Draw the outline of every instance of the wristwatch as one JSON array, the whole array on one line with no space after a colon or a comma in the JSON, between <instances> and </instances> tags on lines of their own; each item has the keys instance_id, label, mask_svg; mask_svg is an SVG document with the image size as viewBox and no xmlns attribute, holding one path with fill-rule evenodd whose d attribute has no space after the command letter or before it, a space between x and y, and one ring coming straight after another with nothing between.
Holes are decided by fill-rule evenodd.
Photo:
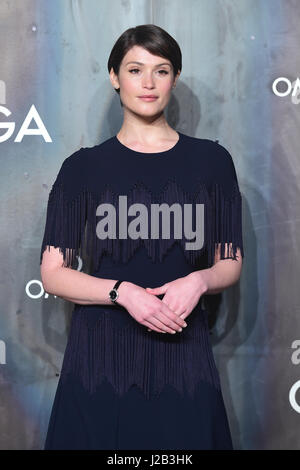
<instances>
[{"instance_id":1,"label":"wristwatch","mask_svg":"<svg viewBox=\"0 0 300 470\"><path fill-rule=\"evenodd\" d=\"M115 303L119 295L118 291L117 290L119 286L123 280L118 280L115 284L113 288L109 293L110 300Z\"/></svg>"}]
</instances>

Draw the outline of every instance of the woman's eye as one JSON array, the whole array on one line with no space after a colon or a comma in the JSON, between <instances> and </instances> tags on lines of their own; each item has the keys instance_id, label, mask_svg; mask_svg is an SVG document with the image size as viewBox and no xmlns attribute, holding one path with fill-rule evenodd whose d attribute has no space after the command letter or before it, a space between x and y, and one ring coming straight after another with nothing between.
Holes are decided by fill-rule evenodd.
<instances>
[{"instance_id":1,"label":"woman's eye","mask_svg":"<svg viewBox=\"0 0 300 470\"><path fill-rule=\"evenodd\" d=\"M137 68L129 70L130 73L137 71L139 71L139 69L135 69ZM168 74L168 71L164 70L159 70L159 72L163 72L163 74Z\"/></svg>"}]
</instances>

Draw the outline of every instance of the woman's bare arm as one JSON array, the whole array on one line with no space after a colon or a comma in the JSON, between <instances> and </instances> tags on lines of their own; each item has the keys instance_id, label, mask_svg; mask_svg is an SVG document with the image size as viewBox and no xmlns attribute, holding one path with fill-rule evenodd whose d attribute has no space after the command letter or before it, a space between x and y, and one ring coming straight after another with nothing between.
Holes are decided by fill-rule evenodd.
<instances>
[{"instance_id":1,"label":"woman's bare arm","mask_svg":"<svg viewBox=\"0 0 300 470\"><path fill-rule=\"evenodd\" d=\"M90 304L111 304L108 294L118 280L98 278L68 267L63 267L63 257L58 248L51 247L49 252L48 249L44 251L41 266L41 277L44 288L46 292L76 303L85 305ZM123 281L118 289L120 301L127 287L131 283L127 281Z\"/></svg>"},{"instance_id":2,"label":"woman's bare arm","mask_svg":"<svg viewBox=\"0 0 300 470\"><path fill-rule=\"evenodd\" d=\"M209 268L196 271L195 270L192 274L199 277L199 281L202 283L205 282L207 289L205 295L221 293L225 289L234 284L239 280L241 274L242 266L242 260L241 253L239 247L237 250L237 260L229 259L220 259L220 245L215 254L215 261L213 266ZM228 245L226 245L227 250L228 250ZM226 251L226 256L228 252Z\"/></svg>"},{"instance_id":3,"label":"woman's bare arm","mask_svg":"<svg viewBox=\"0 0 300 470\"><path fill-rule=\"evenodd\" d=\"M76 270L71 268L62 266L63 262L63 256L58 249L50 245L50 250L44 250L41 266L41 276L43 285L46 292L53 294L78 304L112 304L109 296L109 292L113 287L117 280L98 278ZM119 296L116 303L122 305L134 319L145 326L150 327L156 331L174 333L186 325L186 322L165 305L161 300L145 291L145 289L129 281L123 281L120 285L118 289Z\"/></svg>"}]
</instances>

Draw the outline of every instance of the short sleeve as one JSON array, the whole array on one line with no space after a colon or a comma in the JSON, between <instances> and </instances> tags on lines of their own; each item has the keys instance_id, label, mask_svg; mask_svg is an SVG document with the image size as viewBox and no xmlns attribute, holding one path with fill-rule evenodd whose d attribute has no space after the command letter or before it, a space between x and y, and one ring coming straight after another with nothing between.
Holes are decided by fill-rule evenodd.
<instances>
[{"instance_id":1,"label":"short sleeve","mask_svg":"<svg viewBox=\"0 0 300 470\"><path fill-rule=\"evenodd\" d=\"M51 246L58 248L63 255L63 266L68 267L72 267L78 256L81 256L81 243L83 236L86 220L86 211L84 194L80 189L73 191L77 187L78 175L78 166L77 161L80 154L79 150L64 160L54 182L48 198L45 226L40 255L40 264L41 264L44 251Z\"/></svg>"},{"instance_id":2,"label":"short sleeve","mask_svg":"<svg viewBox=\"0 0 300 470\"><path fill-rule=\"evenodd\" d=\"M241 257L244 257L242 225L242 198L234 163L231 155L226 148L217 143L215 151L215 162L214 183L212 193L212 219L209 248L209 264L211 267L214 262L215 250L219 249L220 259L232 259L237 260L237 250L240 249Z\"/></svg>"}]
</instances>

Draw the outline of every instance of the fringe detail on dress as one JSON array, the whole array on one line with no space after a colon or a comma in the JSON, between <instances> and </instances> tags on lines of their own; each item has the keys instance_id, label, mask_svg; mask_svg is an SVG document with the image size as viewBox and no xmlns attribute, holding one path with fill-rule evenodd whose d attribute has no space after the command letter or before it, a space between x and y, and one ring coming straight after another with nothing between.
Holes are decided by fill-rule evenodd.
<instances>
[{"instance_id":1,"label":"fringe detail on dress","mask_svg":"<svg viewBox=\"0 0 300 470\"><path fill-rule=\"evenodd\" d=\"M231 196L225 196L222 187L219 183L214 183L209 191L205 183L199 184L197 191L193 196L190 192L185 192L179 183L173 178L168 181L160 194L155 194L141 182L135 183L127 195L127 209L131 204L142 203L148 208L148 238L133 239L129 237L119 240L119 194L115 193L108 184L100 195L83 188L77 197L70 201L67 197L61 182L54 185L49 195L45 231L41 249L40 262L41 264L44 250L51 246L58 247L63 255L64 266L72 267L77 256L90 258L93 271L99 264L102 257L107 254L111 256L114 262L127 262L143 243L151 260L161 262L175 243L181 245L186 260L196 267L200 259L204 256L207 261L207 267L213 266L214 262L215 251L218 245L222 247L220 253L221 259L231 258L236 259L237 248L240 247L242 258L244 255L242 233L242 201L238 183L234 183ZM182 238L175 238L174 225L171 221L173 217L171 214L170 225L171 230L169 238L162 238L161 233L158 239L151 238L151 207L153 203L161 204L165 203L170 206L174 203L179 203L183 209L185 204L204 204L204 246L196 250L187 250L185 244L192 241L185 238L184 233L182 212ZM99 204L108 202L116 208L116 238L99 239L96 232L96 225L101 219L96 214L96 210ZM231 243L229 253L226 250L226 245ZM128 225L133 216L127 216Z\"/></svg>"},{"instance_id":2,"label":"fringe detail on dress","mask_svg":"<svg viewBox=\"0 0 300 470\"><path fill-rule=\"evenodd\" d=\"M132 385L136 385L143 393L147 399L160 395L166 385L171 385L182 395L187 394L194 398L198 383L203 381L208 382L220 390L220 380L209 339L206 311L202 310L196 310L189 315L190 323L183 331L174 334L153 332L148 332L144 326L137 322L124 310L129 325L117 325L112 312L99 307L99 318L92 328L88 327L89 306L83 306L73 312L71 328L62 366L61 381L68 380L69 376L76 378L90 394L95 393L99 385L106 380L112 385L116 393L120 397L126 393Z\"/></svg>"},{"instance_id":3,"label":"fringe detail on dress","mask_svg":"<svg viewBox=\"0 0 300 470\"><path fill-rule=\"evenodd\" d=\"M208 260L209 267L214 264L215 251L220 245L220 259L227 259L229 258L237 260L237 249L240 248L241 256L244 257L242 226L242 198L239 189L238 183L234 183L231 196L229 197L225 197L221 186L215 183L212 190L211 197L211 204L209 218L211 218L212 223L205 226L211 225L211 232L207 234Z\"/></svg>"},{"instance_id":4,"label":"fringe detail on dress","mask_svg":"<svg viewBox=\"0 0 300 470\"><path fill-rule=\"evenodd\" d=\"M79 193L77 197L71 201L68 201L63 190L62 183L54 184L50 192L48 201L46 221L40 256L40 265L42 261L43 253L47 248L50 252L50 246L54 246L54 248L58 248L63 257L63 266L68 267L72 267L78 255L81 257L84 255L81 247L84 246L83 240L86 221L87 206L88 202L85 191Z\"/></svg>"}]
</instances>

